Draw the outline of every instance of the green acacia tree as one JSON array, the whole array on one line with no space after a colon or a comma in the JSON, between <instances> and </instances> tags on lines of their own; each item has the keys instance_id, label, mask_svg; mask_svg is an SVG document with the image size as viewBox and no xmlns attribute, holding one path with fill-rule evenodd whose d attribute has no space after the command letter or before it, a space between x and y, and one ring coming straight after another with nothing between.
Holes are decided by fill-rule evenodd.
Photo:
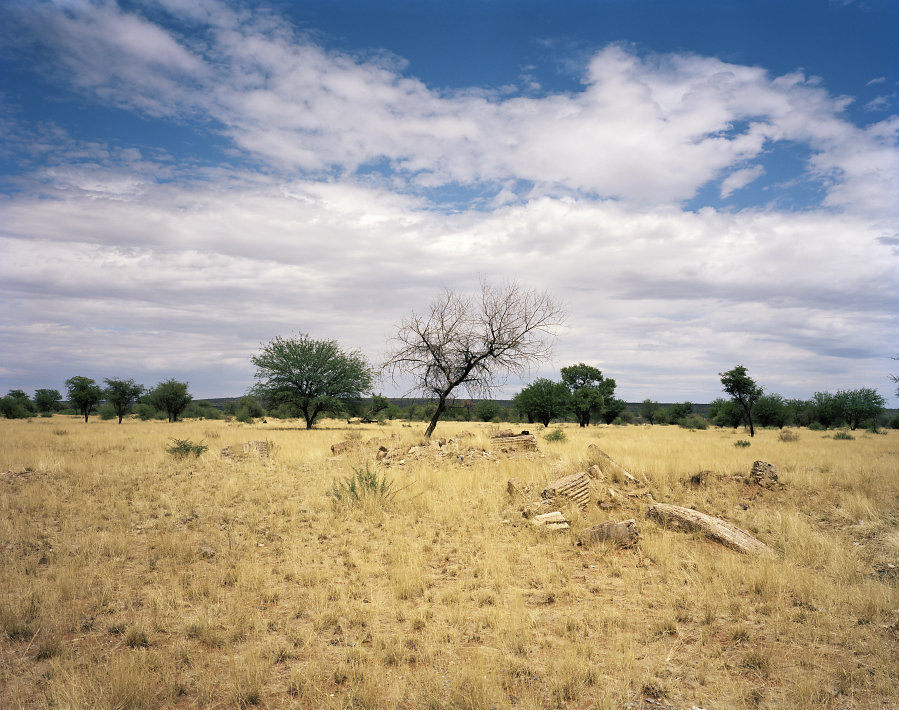
<instances>
[{"instance_id":1,"label":"green acacia tree","mask_svg":"<svg viewBox=\"0 0 899 710\"><path fill-rule=\"evenodd\" d=\"M851 430L855 430L866 421L871 420L875 429L877 424L877 417L884 411L886 403L885 398L872 388L861 388L855 390L839 391L836 396L841 408L843 417L848 424Z\"/></svg>"},{"instance_id":2,"label":"green acacia tree","mask_svg":"<svg viewBox=\"0 0 899 710\"><path fill-rule=\"evenodd\" d=\"M35 406L39 412L52 412L59 409L62 397L59 391L55 389L50 389L43 388L35 390L34 401Z\"/></svg>"},{"instance_id":3,"label":"green acacia tree","mask_svg":"<svg viewBox=\"0 0 899 710\"><path fill-rule=\"evenodd\" d=\"M601 417L606 424L612 424L618 417L620 415L627 410L627 402L618 398L610 397L605 402Z\"/></svg>"},{"instance_id":4,"label":"green acacia tree","mask_svg":"<svg viewBox=\"0 0 899 710\"><path fill-rule=\"evenodd\" d=\"M91 378L83 376L75 376L66 380L67 396L70 405L79 411L87 424L89 416L102 398L103 392L99 385Z\"/></svg>"},{"instance_id":5,"label":"green acacia tree","mask_svg":"<svg viewBox=\"0 0 899 710\"><path fill-rule=\"evenodd\" d=\"M728 371L719 374L724 391L731 396L732 400L739 405L743 412L750 431L750 437L754 437L754 430L752 412L754 405L763 394L763 388L757 385L753 379L748 376L746 367L739 365Z\"/></svg>"},{"instance_id":6,"label":"green acacia tree","mask_svg":"<svg viewBox=\"0 0 899 710\"><path fill-rule=\"evenodd\" d=\"M277 337L261 346L261 352L250 359L256 368L255 378L257 382L252 391L271 407L286 404L302 413L308 430L312 428L316 419L323 413L337 413L342 411L347 403L360 399L371 389L373 373L365 358L357 351L344 351L334 340L314 340L304 333L292 338Z\"/></svg>"},{"instance_id":7,"label":"green acacia tree","mask_svg":"<svg viewBox=\"0 0 899 710\"><path fill-rule=\"evenodd\" d=\"M551 420L560 416L568 411L571 397L568 387L563 382L554 382L545 378L539 378L526 387L514 397L513 404L519 412L526 415L529 421L536 421L548 426Z\"/></svg>"},{"instance_id":8,"label":"green acacia tree","mask_svg":"<svg viewBox=\"0 0 899 710\"><path fill-rule=\"evenodd\" d=\"M147 401L157 409L165 411L169 422L177 422L178 417L191 401L192 397L188 392L188 383L177 381L174 377L157 384L146 396Z\"/></svg>"},{"instance_id":9,"label":"green acacia tree","mask_svg":"<svg viewBox=\"0 0 899 710\"><path fill-rule=\"evenodd\" d=\"M659 402L647 398L641 402L639 413L642 418L650 423L651 427L657 421L659 412L661 408Z\"/></svg>"},{"instance_id":10,"label":"green acacia tree","mask_svg":"<svg viewBox=\"0 0 899 710\"><path fill-rule=\"evenodd\" d=\"M598 368L581 363L561 369L562 382L567 386L570 392L570 407L576 418L581 428L589 425L592 417L601 415L605 404L613 399L616 383L614 379L604 377L602 373Z\"/></svg>"},{"instance_id":11,"label":"green acacia tree","mask_svg":"<svg viewBox=\"0 0 899 710\"><path fill-rule=\"evenodd\" d=\"M112 378L105 378L104 381L107 385L104 393L106 400L111 404L118 419L118 423L121 424L124 416L130 412L132 406L143 393L144 389L143 385L136 384L133 379L124 380Z\"/></svg>"}]
</instances>

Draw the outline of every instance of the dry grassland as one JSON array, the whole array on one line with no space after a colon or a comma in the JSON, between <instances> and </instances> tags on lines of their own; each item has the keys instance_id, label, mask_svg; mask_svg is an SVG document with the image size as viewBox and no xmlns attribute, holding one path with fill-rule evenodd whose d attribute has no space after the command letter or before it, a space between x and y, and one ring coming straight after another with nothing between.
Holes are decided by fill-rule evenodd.
<instances>
[{"instance_id":1,"label":"dry grassland","mask_svg":"<svg viewBox=\"0 0 899 710\"><path fill-rule=\"evenodd\" d=\"M422 456L384 467L373 460L377 443L333 459L329 447L355 433L364 441L381 436L392 446L415 446L424 427L324 425L311 433L296 422L243 425L218 421L112 423L57 416L27 421L0 421L0 708L18 708L485 708L895 708L899 702L899 580L889 564L899 565L899 431L835 441L825 433L801 430L798 441L780 441L777 431L760 431L747 449L733 446L744 432L651 427L565 427L566 442L539 441L542 455L467 459ZM665 529L645 517L647 501L627 497L618 509L592 506L570 531L541 532L523 520L505 485L514 476L538 493L548 480L589 466L592 442L629 470L645 476L655 500L694 507L742 526L776 550L770 559L740 555L699 536ZM334 482L367 464L401 488L391 504L337 505L327 494ZM575 546L574 535L586 525L635 516L643 537L633 550ZM775 464L784 487L770 491L736 481L759 458ZM253 439L267 439L275 445L271 459L223 460L218 450ZM463 446L489 448L487 424L440 424L436 437L471 431ZM210 449L199 458L176 459L165 452L172 436L209 443ZM687 480L700 470L710 471L699 486Z\"/></svg>"}]
</instances>

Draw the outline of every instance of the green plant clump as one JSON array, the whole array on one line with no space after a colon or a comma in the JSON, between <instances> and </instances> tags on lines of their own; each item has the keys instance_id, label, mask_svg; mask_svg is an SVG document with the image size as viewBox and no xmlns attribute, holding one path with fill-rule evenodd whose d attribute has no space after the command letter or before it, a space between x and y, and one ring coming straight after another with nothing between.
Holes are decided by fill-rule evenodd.
<instances>
[{"instance_id":1,"label":"green plant clump","mask_svg":"<svg viewBox=\"0 0 899 710\"><path fill-rule=\"evenodd\" d=\"M789 429L784 429L780 431L778 436L779 440L783 442L791 442L796 441L800 438L797 433Z\"/></svg>"},{"instance_id":2,"label":"green plant clump","mask_svg":"<svg viewBox=\"0 0 899 710\"><path fill-rule=\"evenodd\" d=\"M388 479L385 474L379 478L377 471L371 471L367 462L365 468L355 468L353 474L341 480L335 480L328 494L336 503L348 506L359 506L369 501L385 506L393 503L398 491L393 488L393 481Z\"/></svg>"},{"instance_id":3,"label":"green plant clump","mask_svg":"<svg viewBox=\"0 0 899 710\"><path fill-rule=\"evenodd\" d=\"M562 442L566 440L566 434L561 428L557 428L552 431L544 435L544 440L552 442Z\"/></svg>"},{"instance_id":4,"label":"green plant clump","mask_svg":"<svg viewBox=\"0 0 899 710\"><path fill-rule=\"evenodd\" d=\"M185 458L191 455L198 457L208 449L207 445L201 442L195 443L188 439L183 439L171 438L171 445L166 448L167 452L173 456L180 458Z\"/></svg>"},{"instance_id":5,"label":"green plant clump","mask_svg":"<svg viewBox=\"0 0 899 710\"><path fill-rule=\"evenodd\" d=\"M750 441L746 440L738 440L734 442L734 446L740 448L745 448L750 446L751 445Z\"/></svg>"},{"instance_id":6,"label":"green plant clump","mask_svg":"<svg viewBox=\"0 0 899 710\"><path fill-rule=\"evenodd\" d=\"M840 431L833 434L833 439L838 440L854 440L855 438L854 436L845 432Z\"/></svg>"}]
</instances>

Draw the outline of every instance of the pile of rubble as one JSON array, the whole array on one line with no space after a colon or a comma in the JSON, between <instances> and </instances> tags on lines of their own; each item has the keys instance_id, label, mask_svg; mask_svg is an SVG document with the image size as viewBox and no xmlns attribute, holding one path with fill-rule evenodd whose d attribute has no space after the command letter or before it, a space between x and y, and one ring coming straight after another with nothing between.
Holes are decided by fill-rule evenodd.
<instances>
[{"instance_id":1,"label":"pile of rubble","mask_svg":"<svg viewBox=\"0 0 899 710\"><path fill-rule=\"evenodd\" d=\"M231 460L238 459L247 459L252 455L256 455L262 460L269 460L272 447L268 441L257 440L246 442L242 444L242 452L235 451L236 446L228 446L221 449L220 454L222 458Z\"/></svg>"},{"instance_id":2,"label":"pile of rubble","mask_svg":"<svg viewBox=\"0 0 899 710\"><path fill-rule=\"evenodd\" d=\"M409 461L428 460L437 461L444 460L462 465L470 465L479 461L497 461L500 455L533 458L541 457L537 447L537 437L526 432L517 435L511 432L501 432L491 438L491 446L489 450L482 447L471 446L467 440L473 438L473 434L464 431L450 439L440 438L416 445L408 446L398 446L393 442L379 438L371 439L365 442L360 439L352 439L331 445L331 452L335 457L361 449L368 449L378 446L374 456L383 466L404 465Z\"/></svg>"}]
</instances>

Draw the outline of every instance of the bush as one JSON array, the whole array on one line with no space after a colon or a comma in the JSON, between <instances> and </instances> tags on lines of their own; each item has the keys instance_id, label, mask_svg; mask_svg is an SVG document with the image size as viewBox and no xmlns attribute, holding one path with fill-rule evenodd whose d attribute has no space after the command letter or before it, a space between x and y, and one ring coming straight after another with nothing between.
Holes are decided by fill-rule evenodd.
<instances>
[{"instance_id":1,"label":"bush","mask_svg":"<svg viewBox=\"0 0 899 710\"><path fill-rule=\"evenodd\" d=\"M191 455L198 457L208 449L208 446L201 442L196 444L190 440L173 438L171 445L166 448L167 452L172 455L179 458L184 458Z\"/></svg>"},{"instance_id":2,"label":"bush","mask_svg":"<svg viewBox=\"0 0 899 710\"><path fill-rule=\"evenodd\" d=\"M156 414L156 409L148 403L140 403L135 406L135 414L143 421L147 421L153 419Z\"/></svg>"},{"instance_id":3,"label":"bush","mask_svg":"<svg viewBox=\"0 0 899 710\"><path fill-rule=\"evenodd\" d=\"M354 473L341 480L333 482L332 487L328 494L336 503L352 507L359 506L368 502L383 506L392 504L398 491L393 489L393 481L387 479L386 473L379 478L377 471L371 471L367 462L365 468L354 469Z\"/></svg>"},{"instance_id":4,"label":"bush","mask_svg":"<svg viewBox=\"0 0 899 710\"><path fill-rule=\"evenodd\" d=\"M893 429L899 429L899 414L894 415L889 421L888 426Z\"/></svg>"},{"instance_id":5,"label":"bush","mask_svg":"<svg viewBox=\"0 0 899 710\"><path fill-rule=\"evenodd\" d=\"M809 423L808 428L813 431L821 431L826 430L826 427L818 421L813 421Z\"/></svg>"},{"instance_id":6,"label":"bush","mask_svg":"<svg viewBox=\"0 0 899 710\"><path fill-rule=\"evenodd\" d=\"M98 414L102 420L112 420L117 418L114 406L109 403L107 403L100 406L98 410Z\"/></svg>"},{"instance_id":7,"label":"bush","mask_svg":"<svg viewBox=\"0 0 899 710\"><path fill-rule=\"evenodd\" d=\"M708 427L707 421L698 415L692 414L688 416L680 418L677 422L678 426L692 430L706 430Z\"/></svg>"},{"instance_id":8,"label":"bush","mask_svg":"<svg viewBox=\"0 0 899 710\"><path fill-rule=\"evenodd\" d=\"M561 428L557 428L552 431L544 435L544 440L551 442L562 442L566 440L566 434Z\"/></svg>"},{"instance_id":9,"label":"bush","mask_svg":"<svg viewBox=\"0 0 899 710\"><path fill-rule=\"evenodd\" d=\"M854 436L846 432L839 431L833 434L833 439L838 440L854 440L855 438Z\"/></svg>"},{"instance_id":10,"label":"bush","mask_svg":"<svg viewBox=\"0 0 899 710\"><path fill-rule=\"evenodd\" d=\"M745 448L750 446L751 442L747 440L738 440L734 442L734 446L738 448Z\"/></svg>"},{"instance_id":11,"label":"bush","mask_svg":"<svg viewBox=\"0 0 899 710\"><path fill-rule=\"evenodd\" d=\"M254 418L250 411L247 407L242 407L236 412L235 418L238 422L243 423L253 423Z\"/></svg>"},{"instance_id":12,"label":"bush","mask_svg":"<svg viewBox=\"0 0 899 710\"><path fill-rule=\"evenodd\" d=\"M784 429L780 431L778 438L781 442L791 442L796 441L800 438L796 432L789 429Z\"/></svg>"}]
</instances>

